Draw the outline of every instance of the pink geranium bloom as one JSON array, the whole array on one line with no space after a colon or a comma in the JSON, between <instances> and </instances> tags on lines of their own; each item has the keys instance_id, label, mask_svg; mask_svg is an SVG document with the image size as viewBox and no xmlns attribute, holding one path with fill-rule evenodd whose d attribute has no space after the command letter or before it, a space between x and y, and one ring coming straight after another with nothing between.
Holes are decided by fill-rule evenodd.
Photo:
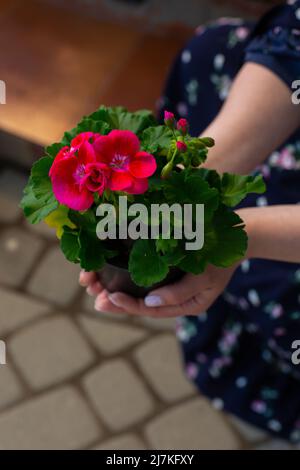
<instances>
[{"instance_id":1,"label":"pink geranium bloom","mask_svg":"<svg viewBox=\"0 0 300 470\"><path fill-rule=\"evenodd\" d=\"M84 132L77 135L77 136L72 139L70 147L71 147L71 151L74 150L76 151L84 142L88 142L88 143L92 144L99 135L92 132Z\"/></svg>"},{"instance_id":2,"label":"pink geranium bloom","mask_svg":"<svg viewBox=\"0 0 300 470\"><path fill-rule=\"evenodd\" d=\"M140 194L145 192L148 188L148 177L154 174L156 167L156 161L153 155L140 150L140 143L138 138L133 132L126 130L113 130L108 135L98 137L94 144L97 160L107 165L111 172L107 184L110 189L114 191L124 191L131 194Z\"/></svg>"},{"instance_id":3,"label":"pink geranium bloom","mask_svg":"<svg viewBox=\"0 0 300 470\"><path fill-rule=\"evenodd\" d=\"M60 150L53 163L49 173L52 183L53 191L56 198L60 203L72 209L81 211L86 210L92 205L94 200L93 193L97 192L101 195L106 185L107 180L109 176L109 170L105 164L97 162L95 152L93 146L86 137L79 135L77 141L73 140L71 150L66 147Z\"/></svg>"},{"instance_id":4,"label":"pink geranium bloom","mask_svg":"<svg viewBox=\"0 0 300 470\"><path fill-rule=\"evenodd\" d=\"M54 169L57 163L62 159L66 157L70 157L72 153L73 154L78 151L84 142L86 142L87 143L86 148L88 152L89 150L92 154L93 152L91 142L95 140L99 135L92 132L86 132L78 134L75 138L72 139L70 146L65 146L60 150L55 158L54 162L52 166L52 172L54 172Z\"/></svg>"}]
</instances>

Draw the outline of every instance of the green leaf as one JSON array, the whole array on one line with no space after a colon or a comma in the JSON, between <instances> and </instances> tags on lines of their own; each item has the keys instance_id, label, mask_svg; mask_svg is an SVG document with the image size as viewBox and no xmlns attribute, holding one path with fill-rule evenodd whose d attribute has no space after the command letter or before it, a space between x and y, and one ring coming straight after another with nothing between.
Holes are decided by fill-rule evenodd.
<instances>
[{"instance_id":1,"label":"green leaf","mask_svg":"<svg viewBox=\"0 0 300 470\"><path fill-rule=\"evenodd\" d=\"M177 239L171 239L173 238L167 239L160 238L156 240L155 239L156 249L157 251L161 251L164 254L171 251L177 247L178 245L179 240Z\"/></svg>"},{"instance_id":2,"label":"green leaf","mask_svg":"<svg viewBox=\"0 0 300 470\"><path fill-rule=\"evenodd\" d=\"M156 121L154 117L152 112L147 110L142 110L135 112L128 112L125 108L119 107L113 108L108 108L108 112L110 120L110 124L112 128L125 130L129 130L137 134L141 133L145 129L156 124Z\"/></svg>"},{"instance_id":3,"label":"green leaf","mask_svg":"<svg viewBox=\"0 0 300 470\"><path fill-rule=\"evenodd\" d=\"M207 260L205 259L205 255L202 249L197 251L192 251L186 252L186 253L183 259L178 263L178 267L184 271L187 272L197 275L202 273L205 269L207 264Z\"/></svg>"},{"instance_id":4,"label":"green leaf","mask_svg":"<svg viewBox=\"0 0 300 470\"><path fill-rule=\"evenodd\" d=\"M78 232L70 229L68 227L64 227L64 229L60 242L60 246L67 260L71 262L78 263L79 261L80 250L80 246L78 236Z\"/></svg>"},{"instance_id":5,"label":"green leaf","mask_svg":"<svg viewBox=\"0 0 300 470\"><path fill-rule=\"evenodd\" d=\"M160 239L155 240L156 247L156 251L159 252L159 251L163 253L163 258L166 263L170 266L175 266L185 257L185 253L181 246L181 240L175 239L169 238L171 239L164 239L160 238Z\"/></svg>"},{"instance_id":6,"label":"green leaf","mask_svg":"<svg viewBox=\"0 0 300 470\"><path fill-rule=\"evenodd\" d=\"M228 173L224 173L222 178L221 185L221 190L222 202L226 205L230 207L236 206L238 204L250 193L256 193L260 194L265 192L266 188L262 177L258 175L259 176L249 176L237 175Z\"/></svg>"},{"instance_id":7,"label":"green leaf","mask_svg":"<svg viewBox=\"0 0 300 470\"><path fill-rule=\"evenodd\" d=\"M103 242L97 238L96 234L94 235L82 229L79 236L79 240L80 248L79 255L81 268L85 269L87 271L96 271L100 270L103 266L105 262L105 251L103 248Z\"/></svg>"},{"instance_id":8,"label":"green leaf","mask_svg":"<svg viewBox=\"0 0 300 470\"><path fill-rule=\"evenodd\" d=\"M87 231L91 232L96 238L96 230L97 220L94 212L90 209L84 212L80 212L72 210L69 210L69 219L78 227L80 227Z\"/></svg>"},{"instance_id":9,"label":"green leaf","mask_svg":"<svg viewBox=\"0 0 300 470\"><path fill-rule=\"evenodd\" d=\"M177 249L173 251L166 253L163 257L164 261L169 265L167 266L176 266L184 259L185 255L184 251L181 249Z\"/></svg>"},{"instance_id":10,"label":"green leaf","mask_svg":"<svg viewBox=\"0 0 300 470\"><path fill-rule=\"evenodd\" d=\"M117 107L105 108L107 113L107 121L111 126L114 129L119 129L123 116L126 112L128 112L126 108L124 107L119 106Z\"/></svg>"},{"instance_id":11,"label":"green leaf","mask_svg":"<svg viewBox=\"0 0 300 470\"><path fill-rule=\"evenodd\" d=\"M169 149L171 142L174 137L170 129L163 125L161 126L149 127L143 131L141 138L142 144L142 148L146 151L150 153L154 153L160 150L165 149Z\"/></svg>"},{"instance_id":12,"label":"green leaf","mask_svg":"<svg viewBox=\"0 0 300 470\"><path fill-rule=\"evenodd\" d=\"M67 131L65 132L61 141L62 146L66 146L67 145L69 146L73 138L78 134L77 129L77 127L75 127L69 131Z\"/></svg>"},{"instance_id":13,"label":"green leaf","mask_svg":"<svg viewBox=\"0 0 300 470\"><path fill-rule=\"evenodd\" d=\"M93 120L94 121L102 121L110 125L111 121L110 117L109 110L108 108L104 106L100 106L97 110L89 115L84 117L84 118ZM125 110L125 108L121 108L124 110Z\"/></svg>"},{"instance_id":14,"label":"green leaf","mask_svg":"<svg viewBox=\"0 0 300 470\"><path fill-rule=\"evenodd\" d=\"M166 199L169 204L175 203L184 204L204 204L205 216L205 221L208 222L219 205L219 194L217 189L210 187L208 183L202 178L200 173L196 170L190 172L187 170L183 170L177 173L173 173L171 177L165 182L165 195Z\"/></svg>"},{"instance_id":15,"label":"green leaf","mask_svg":"<svg viewBox=\"0 0 300 470\"><path fill-rule=\"evenodd\" d=\"M46 147L45 150L47 155L53 158L55 158L59 151L60 151L62 147L63 149L63 145L60 141L60 143L55 143L51 145Z\"/></svg>"},{"instance_id":16,"label":"green leaf","mask_svg":"<svg viewBox=\"0 0 300 470\"><path fill-rule=\"evenodd\" d=\"M58 203L53 194L51 198L47 195L38 199L34 195L32 184L30 179L24 191L24 195L20 205L24 212L25 216L31 224L35 224L43 220L52 212L57 209Z\"/></svg>"},{"instance_id":17,"label":"green leaf","mask_svg":"<svg viewBox=\"0 0 300 470\"><path fill-rule=\"evenodd\" d=\"M51 157L46 156L38 160L33 166L31 170L31 182L34 194L37 199L43 198L47 200L47 198L51 199L53 197L52 184L49 175L49 171L52 165L53 161Z\"/></svg>"},{"instance_id":18,"label":"green leaf","mask_svg":"<svg viewBox=\"0 0 300 470\"><path fill-rule=\"evenodd\" d=\"M210 263L220 267L229 267L241 259L245 255L247 248L247 242L248 238L244 228L242 219L235 213L225 208L225 206L221 206L219 210L215 213L212 226L212 231L207 236L205 240L205 250L207 253L207 258Z\"/></svg>"},{"instance_id":19,"label":"green leaf","mask_svg":"<svg viewBox=\"0 0 300 470\"><path fill-rule=\"evenodd\" d=\"M56 230L56 234L59 239L60 239L63 233L63 228L67 226L68 227L72 229L76 228L75 224L72 223L68 216L69 210L69 208L63 205L59 205L57 209L47 216L44 220L44 221L49 227L57 229Z\"/></svg>"},{"instance_id":20,"label":"green leaf","mask_svg":"<svg viewBox=\"0 0 300 470\"><path fill-rule=\"evenodd\" d=\"M204 245L202 249L197 251L186 251L184 258L177 266L186 272L190 272L196 275L201 274L209 263L223 268L231 266L243 257L247 248L247 235L243 228L243 222L237 214L226 208L223 204L214 214L213 220L206 227L204 239Z\"/></svg>"},{"instance_id":21,"label":"green leaf","mask_svg":"<svg viewBox=\"0 0 300 470\"><path fill-rule=\"evenodd\" d=\"M111 129L108 123L103 121L95 120L92 119L88 117L86 117L79 123L76 129L77 129L77 134L84 132L92 132L97 133L103 135L107 134Z\"/></svg>"},{"instance_id":22,"label":"green leaf","mask_svg":"<svg viewBox=\"0 0 300 470\"><path fill-rule=\"evenodd\" d=\"M164 279L168 272L168 265L164 258L156 252L155 244L153 240L148 240L138 239L134 244L129 257L129 271L134 282L138 285L147 287Z\"/></svg>"},{"instance_id":23,"label":"green leaf","mask_svg":"<svg viewBox=\"0 0 300 470\"><path fill-rule=\"evenodd\" d=\"M199 168L195 170L198 174L202 178L206 181L207 181L210 187L215 188L220 192L221 190L221 178L217 171L204 168Z\"/></svg>"}]
</instances>

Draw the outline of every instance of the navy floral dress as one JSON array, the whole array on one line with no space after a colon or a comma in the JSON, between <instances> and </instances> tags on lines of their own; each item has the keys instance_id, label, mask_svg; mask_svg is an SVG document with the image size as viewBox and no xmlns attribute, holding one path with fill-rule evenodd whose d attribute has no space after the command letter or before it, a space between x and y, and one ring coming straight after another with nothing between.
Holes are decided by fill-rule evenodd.
<instances>
[{"instance_id":1,"label":"navy floral dress","mask_svg":"<svg viewBox=\"0 0 300 470\"><path fill-rule=\"evenodd\" d=\"M300 443L300 366L292 363L292 343L300 338L300 265L296 264L256 259L244 262L236 272L226 291L217 300L207 313L177 318L177 335L182 345L186 373L217 409L223 409L254 425L295 443ZM244 62L255 62L268 68L290 87L292 96L292 82L300 78L300 0L291 0L273 9L257 24L246 23L239 19L223 18L215 23L197 28L195 35L178 56L171 71L158 107L172 111L179 117L187 117L190 123L192 135L198 135L207 127L218 113L228 95L232 82ZM270 155L257 171L263 172L267 185L267 192L261 196L250 195L242 206L261 206L279 204L300 204L300 129Z\"/></svg>"}]
</instances>

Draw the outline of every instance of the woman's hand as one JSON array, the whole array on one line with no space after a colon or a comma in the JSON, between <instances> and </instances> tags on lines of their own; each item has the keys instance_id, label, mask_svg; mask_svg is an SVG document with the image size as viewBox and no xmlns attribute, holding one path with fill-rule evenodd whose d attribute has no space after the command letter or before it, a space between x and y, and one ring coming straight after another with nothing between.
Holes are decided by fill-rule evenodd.
<instances>
[{"instance_id":1,"label":"woman's hand","mask_svg":"<svg viewBox=\"0 0 300 470\"><path fill-rule=\"evenodd\" d=\"M99 294L103 289L103 288L97 279L96 273L91 272L87 272L83 270L80 272L79 279L79 283L82 287L86 287L86 291L88 295L93 296L95 296Z\"/></svg>"},{"instance_id":2,"label":"woman's hand","mask_svg":"<svg viewBox=\"0 0 300 470\"><path fill-rule=\"evenodd\" d=\"M203 274L199 275L186 274L181 280L175 283L155 290L148 294L146 298L137 299L120 292L110 293L101 286L94 273L88 273L82 272L80 276L80 284L87 287L87 292L91 295L96 295L95 310L116 313L124 313L132 315L148 316L160 318L165 317L173 317L187 315L197 315L207 310L226 287L232 276L237 266L225 269L209 266Z\"/></svg>"},{"instance_id":3,"label":"woman's hand","mask_svg":"<svg viewBox=\"0 0 300 470\"><path fill-rule=\"evenodd\" d=\"M82 272L80 276L80 284L86 287L88 294L96 296L95 310L117 313L125 313L133 315L146 315L154 317L167 317L187 315L196 315L207 310L226 287L238 265L234 266L229 268L219 268L209 265L204 273L199 275L186 274L180 281L153 291L144 299L135 299L121 292L110 293L101 286L94 273L88 273ZM258 207L241 209L237 211L245 223L248 236L248 247L246 258L258 258L295 263L300 263L300 205L283 205L281 206Z\"/></svg>"}]
</instances>

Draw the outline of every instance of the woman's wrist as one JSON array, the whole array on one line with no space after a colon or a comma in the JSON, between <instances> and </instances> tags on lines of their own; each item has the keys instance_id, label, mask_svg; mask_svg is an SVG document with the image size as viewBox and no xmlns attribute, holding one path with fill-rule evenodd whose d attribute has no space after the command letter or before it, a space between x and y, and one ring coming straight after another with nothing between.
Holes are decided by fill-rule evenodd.
<instances>
[{"instance_id":1,"label":"woman's wrist","mask_svg":"<svg viewBox=\"0 0 300 470\"><path fill-rule=\"evenodd\" d=\"M248 238L248 244L247 251L244 258L247 259L254 258L258 256L258 252L257 248L258 244L258 229L257 231L259 220L259 208L246 208L237 210L236 212L240 217L243 221L245 225L245 230L247 234Z\"/></svg>"},{"instance_id":2,"label":"woman's wrist","mask_svg":"<svg viewBox=\"0 0 300 470\"><path fill-rule=\"evenodd\" d=\"M293 205L277 205L262 207L257 207L241 209L237 211L238 214L244 222L246 231L248 235L248 249L245 258L259 258L287 262L300 263L300 207L297 203Z\"/></svg>"}]
</instances>

